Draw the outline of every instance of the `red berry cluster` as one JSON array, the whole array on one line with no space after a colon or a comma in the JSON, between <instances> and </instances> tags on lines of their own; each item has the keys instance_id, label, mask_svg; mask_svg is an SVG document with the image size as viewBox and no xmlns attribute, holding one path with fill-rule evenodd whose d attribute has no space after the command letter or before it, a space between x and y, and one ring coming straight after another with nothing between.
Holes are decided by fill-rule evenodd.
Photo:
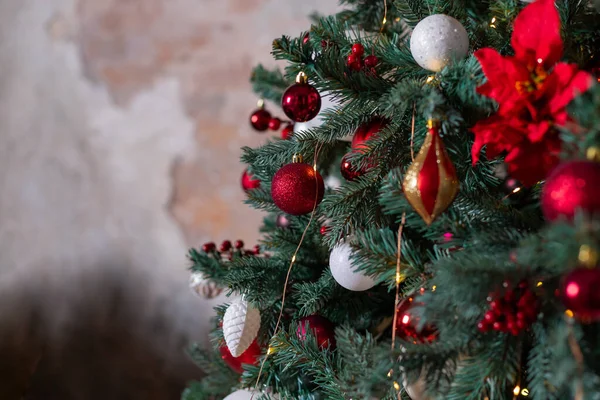
<instances>
[{"instance_id":1,"label":"red berry cluster","mask_svg":"<svg viewBox=\"0 0 600 400\"><path fill-rule=\"evenodd\" d=\"M225 256L231 261L235 256L255 256L260 254L260 246L256 245L252 250L244 250L244 242L241 240L236 240L233 246L230 240L226 240L221 243L218 249L215 243L211 242L206 243L202 245L202 249L205 253L210 254L220 259Z\"/></svg>"},{"instance_id":2,"label":"red berry cluster","mask_svg":"<svg viewBox=\"0 0 600 400\"><path fill-rule=\"evenodd\" d=\"M369 55L363 59L364 51L364 47L361 43L356 43L352 46L351 52L347 58L347 64L350 69L354 71L359 71L364 68L366 68L373 71L379 61L375 55Z\"/></svg>"},{"instance_id":3,"label":"red berry cluster","mask_svg":"<svg viewBox=\"0 0 600 400\"><path fill-rule=\"evenodd\" d=\"M492 330L508 333L516 336L531 325L536 319L539 309L539 303L537 297L531 289L527 281L521 281L516 288L511 288L508 282L503 282L503 287L506 288L504 294L496 293L492 294L488 297L489 309L485 314L483 318L478 324L479 331L484 332Z\"/></svg>"}]
</instances>

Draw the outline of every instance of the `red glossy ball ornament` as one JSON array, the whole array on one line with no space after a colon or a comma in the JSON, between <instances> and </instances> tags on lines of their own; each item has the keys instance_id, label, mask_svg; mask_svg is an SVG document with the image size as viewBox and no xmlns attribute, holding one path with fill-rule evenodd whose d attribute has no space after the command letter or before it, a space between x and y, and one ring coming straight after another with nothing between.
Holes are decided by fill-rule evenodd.
<instances>
[{"instance_id":1,"label":"red glossy ball ornament","mask_svg":"<svg viewBox=\"0 0 600 400\"><path fill-rule=\"evenodd\" d=\"M318 92L312 85L308 84L308 77L301 71L297 77L296 82L285 91L282 98L282 108L285 113L292 121L299 122L305 122L310 120L317 116L321 107L321 98Z\"/></svg>"},{"instance_id":2,"label":"red glossy ball ornament","mask_svg":"<svg viewBox=\"0 0 600 400\"><path fill-rule=\"evenodd\" d=\"M286 125L286 127L282 130L281 134L281 138L285 140L289 139L293 134L294 132L294 125L290 123Z\"/></svg>"},{"instance_id":3,"label":"red glossy ball ornament","mask_svg":"<svg viewBox=\"0 0 600 400\"><path fill-rule=\"evenodd\" d=\"M342 159L340 168L341 174L346 180L351 181L355 180L357 178L362 175L362 171L354 167L348 159L349 154L346 154Z\"/></svg>"},{"instance_id":4,"label":"red glossy ball ornament","mask_svg":"<svg viewBox=\"0 0 600 400\"><path fill-rule=\"evenodd\" d=\"M269 124L272 118L270 113L262 107L256 110L251 114L250 119L251 126L257 131L261 132L265 131L269 128Z\"/></svg>"},{"instance_id":5,"label":"red glossy ball ornament","mask_svg":"<svg viewBox=\"0 0 600 400\"><path fill-rule=\"evenodd\" d=\"M301 161L285 165L279 169L272 179L271 192L272 198L276 206L284 212L293 215L302 215L307 214L313 211L314 207L322 201L324 193L324 183L320 174L311 166L302 162L300 158L295 161Z\"/></svg>"},{"instance_id":6,"label":"red glossy ball ornament","mask_svg":"<svg viewBox=\"0 0 600 400\"><path fill-rule=\"evenodd\" d=\"M271 118L268 125L268 128L275 131L279 129L281 125L281 120L278 118Z\"/></svg>"},{"instance_id":7,"label":"red glossy ball ornament","mask_svg":"<svg viewBox=\"0 0 600 400\"><path fill-rule=\"evenodd\" d=\"M336 345L334 329L334 325L327 319L317 314L299 319L299 325L297 329L297 335L300 340L304 341L309 330L312 331L320 348L327 348L334 349Z\"/></svg>"},{"instance_id":8,"label":"red glossy ball ornament","mask_svg":"<svg viewBox=\"0 0 600 400\"><path fill-rule=\"evenodd\" d=\"M236 240L234 244L234 247L237 249L242 249L244 246L244 242L241 240Z\"/></svg>"},{"instance_id":9,"label":"red glossy ball ornament","mask_svg":"<svg viewBox=\"0 0 600 400\"><path fill-rule=\"evenodd\" d=\"M256 340L254 340L248 349L242 353L239 357L234 357L229 350L226 344L223 344L219 349L221 357L228 366L234 371L241 374L243 371L243 364L257 365L258 359L261 355L262 351Z\"/></svg>"},{"instance_id":10,"label":"red glossy ball ornament","mask_svg":"<svg viewBox=\"0 0 600 400\"><path fill-rule=\"evenodd\" d=\"M561 287L561 295L564 305L573 312L575 317L582 320L591 320L596 321L600 319L600 290L597 289L600 287L600 268L596 268L578 267L567 274L563 279Z\"/></svg>"},{"instance_id":11,"label":"red glossy ball ornament","mask_svg":"<svg viewBox=\"0 0 600 400\"><path fill-rule=\"evenodd\" d=\"M554 221L560 218L571 220L578 209L588 214L595 214L600 212L600 163L589 161L570 161L561 164L555 169L547 179L542 191L541 200L541 205L545 218L549 221Z\"/></svg>"},{"instance_id":12,"label":"red glossy ball ornament","mask_svg":"<svg viewBox=\"0 0 600 400\"><path fill-rule=\"evenodd\" d=\"M403 340L424 343L428 343L433 342L437 337L438 333L435 327L425 325L419 332L417 329L418 321L411 313L411 308L414 302L414 298L409 298L400 303L396 311L397 315L396 320L396 335Z\"/></svg>"},{"instance_id":13,"label":"red glossy ball ornament","mask_svg":"<svg viewBox=\"0 0 600 400\"><path fill-rule=\"evenodd\" d=\"M302 42L305 45L309 42L310 36L308 31L304 36Z\"/></svg>"},{"instance_id":14,"label":"red glossy ball ornament","mask_svg":"<svg viewBox=\"0 0 600 400\"><path fill-rule=\"evenodd\" d=\"M387 123L385 119L379 117L375 117L370 121L360 126L355 133L353 137L351 146L353 150L364 150L366 146L366 142L376 136L380 131L386 127Z\"/></svg>"},{"instance_id":15,"label":"red glossy ball ornament","mask_svg":"<svg viewBox=\"0 0 600 400\"><path fill-rule=\"evenodd\" d=\"M379 62L378 58L374 55L369 55L364 59L364 63L365 67L370 68L375 68Z\"/></svg>"},{"instance_id":16,"label":"red glossy ball ornament","mask_svg":"<svg viewBox=\"0 0 600 400\"><path fill-rule=\"evenodd\" d=\"M247 169L245 169L242 175L241 180L241 185L244 191L246 191L260 187L260 180L253 178L253 176L249 173Z\"/></svg>"},{"instance_id":17,"label":"red glossy ball ornament","mask_svg":"<svg viewBox=\"0 0 600 400\"><path fill-rule=\"evenodd\" d=\"M360 43L354 43L351 49L351 53L359 58L360 58L363 56L364 52L364 46Z\"/></svg>"}]
</instances>

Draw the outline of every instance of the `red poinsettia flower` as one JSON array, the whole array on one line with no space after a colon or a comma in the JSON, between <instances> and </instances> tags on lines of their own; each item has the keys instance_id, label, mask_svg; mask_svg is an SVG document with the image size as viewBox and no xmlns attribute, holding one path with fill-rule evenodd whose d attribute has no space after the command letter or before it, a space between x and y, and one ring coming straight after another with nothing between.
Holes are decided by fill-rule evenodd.
<instances>
[{"instance_id":1,"label":"red poinsettia flower","mask_svg":"<svg viewBox=\"0 0 600 400\"><path fill-rule=\"evenodd\" d=\"M574 97L588 89L592 83L592 77L571 64L559 63L564 48L560 35L560 19L553 0L539 0L526 7L516 18L511 43L515 52L514 57L503 57L496 50L488 48L478 50L475 54L488 81L477 89L479 93L495 100L499 105L497 114L477 123L472 130L476 136L472 150L473 164L478 161L481 149L485 144L487 157L492 158L505 153L510 175L526 185L532 185L545 177L558 161L561 144L556 127L564 125L568 119L565 108Z\"/></svg>"}]
</instances>

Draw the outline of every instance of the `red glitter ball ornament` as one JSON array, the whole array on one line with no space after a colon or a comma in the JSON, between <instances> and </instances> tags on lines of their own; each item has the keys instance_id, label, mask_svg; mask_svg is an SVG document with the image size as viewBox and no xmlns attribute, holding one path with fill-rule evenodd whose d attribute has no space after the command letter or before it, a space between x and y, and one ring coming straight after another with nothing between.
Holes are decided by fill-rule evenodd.
<instances>
[{"instance_id":1,"label":"red glitter ball ornament","mask_svg":"<svg viewBox=\"0 0 600 400\"><path fill-rule=\"evenodd\" d=\"M253 178L251 174L249 173L247 169L245 169L242 175L241 180L241 185L244 191L246 191L260 187L260 180Z\"/></svg>"},{"instance_id":2,"label":"red glitter ball ornament","mask_svg":"<svg viewBox=\"0 0 600 400\"><path fill-rule=\"evenodd\" d=\"M386 127L387 123L385 119L379 117L375 117L370 121L360 126L356 131L353 137L351 146L353 150L364 150L366 146L365 142L376 136L379 132Z\"/></svg>"},{"instance_id":3,"label":"red glitter ball ornament","mask_svg":"<svg viewBox=\"0 0 600 400\"><path fill-rule=\"evenodd\" d=\"M334 349L336 345L334 329L334 325L327 319L318 315L307 316L299 320L299 325L297 329L297 335L300 340L305 341L308 330L310 329L315 337L320 348L328 348Z\"/></svg>"},{"instance_id":4,"label":"red glitter ball ornament","mask_svg":"<svg viewBox=\"0 0 600 400\"><path fill-rule=\"evenodd\" d=\"M404 340L416 342L427 343L433 342L437 337L438 333L434 326L426 325L419 331L417 329L418 323L418 319L414 317L411 312L411 309L415 303L413 298L408 298L400 303L396 311L397 315L396 320L396 336Z\"/></svg>"},{"instance_id":5,"label":"red glitter ball ornament","mask_svg":"<svg viewBox=\"0 0 600 400\"><path fill-rule=\"evenodd\" d=\"M600 268L596 268L578 267L567 274L563 279L561 286L561 295L564 305L573 312L575 317L582 320L591 320L595 321L600 320L600 290L597 289L600 287Z\"/></svg>"},{"instance_id":6,"label":"red glitter ball ornament","mask_svg":"<svg viewBox=\"0 0 600 400\"><path fill-rule=\"evenodd\" d=\"M294 162L284 166L277 171L272 180L271 191L272 198L276 206L283 211L289 214L296 215L303 215L312 212L315 206L322 201L324 193L324 183L320 174L310 165L300 162Z\"/></svg>"},{"instance_id":7,"label":"red glitter ball ornament","mask_svg":"<svg viewBox=\"0 0 600 400\"><path fill-rule=\"evenodd\" d=\"M346 154L342 159L340 169L342 175L346 180L350 181L354 180L363 174L364 172L354 167L348 159L349 154Z\"/></svg>"},{"instance_id":8,"label":"red glitter ball ornament","mask_svg":"<svg viewBox=\"0 0 600 400\"><path fill-rule=\"evenodd\" d=\"M243 371L243 364L257 365L258 359L262 353L262 350L258 344L256 340L254 340L247 350L242 353L239 357L234 357L229 350L226 344L221 345L219 349L221 357L228 366L234 371L241 374Z\"/></svg>"},{"instance_id":9,"label":"red glitter ball ornament","mask_svg":"<svg viewBox=\"0 0 600 400\"><path fill-rule=\"evenodd\" d=\"M271 115L268 111L261 107L253 112L250 117L250 122L252 127L257 131L261 132L265 131L269 128L269 124L271 120Z\"/></svg>"},{"instance_id":10,"label":"red glitter ball ornament","mask_svg":"<svg viewBox=\"0 0 600 400\"><path fill-rule=\"evenodd\" d=\"M281 138L285 140L289 139L293 134L294 132L294 125L291 123L290 123L286 125L286 126L281 132Z\"/></svg>"},{"instance_id":11,"label":"red glitter ball ornament","mask_svg":"<svg viewBox=\"0 0 600 400\"><path fill-rule=\"evenodd\" d=\"M282 99L282 108L285 113L292 121L299 122L305 122L310 120L317 116L321 107L321 98L319 93L312 85L308 84L308 78L302 71L297 75L296 83L285 90Z\"/></svg>"},{"instance_id":12,"label":"red glitter ball ornament","mask_svg":"<svg viewBox=\"0 0 600 400\"><path fill-rule=\"evenodd\" d=\"M548 221L554 221L562 217L568 220L573 218L577 210L590 214L600 213L600 162L583 161L571 161L560 164L550 175L547 179L542 191L541 200L541 204L544 215Z\"/></svg>"}]
</instances>

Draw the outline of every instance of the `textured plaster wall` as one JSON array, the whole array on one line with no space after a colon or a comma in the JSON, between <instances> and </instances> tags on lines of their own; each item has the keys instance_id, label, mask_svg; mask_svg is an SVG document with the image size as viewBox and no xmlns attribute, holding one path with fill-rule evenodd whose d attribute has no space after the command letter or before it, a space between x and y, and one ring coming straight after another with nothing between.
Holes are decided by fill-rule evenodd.
<instances>
[{"instance_id":1,"label":"textured plaster wall","mask_svg":"<svg viewBox=\"0 0 600 400\"><path fill-rule=\"evenodd\" d=\"M259 62L272 64L269 53L272 39L282 34L297 34L309 27L306 15L315 9L328 14L336 8L332 0L2 0L0 8L0 398L63 399L176 399L183 380L195 376L181 351L190 340L204 340L212 305L189 294L186 249L207 240L242 239L253 246L261 215L241 204L239 147L260 144L265 138L249 129L247 119L256 101L247 82L251 67Z\"/></svg>"}]
</instances>

